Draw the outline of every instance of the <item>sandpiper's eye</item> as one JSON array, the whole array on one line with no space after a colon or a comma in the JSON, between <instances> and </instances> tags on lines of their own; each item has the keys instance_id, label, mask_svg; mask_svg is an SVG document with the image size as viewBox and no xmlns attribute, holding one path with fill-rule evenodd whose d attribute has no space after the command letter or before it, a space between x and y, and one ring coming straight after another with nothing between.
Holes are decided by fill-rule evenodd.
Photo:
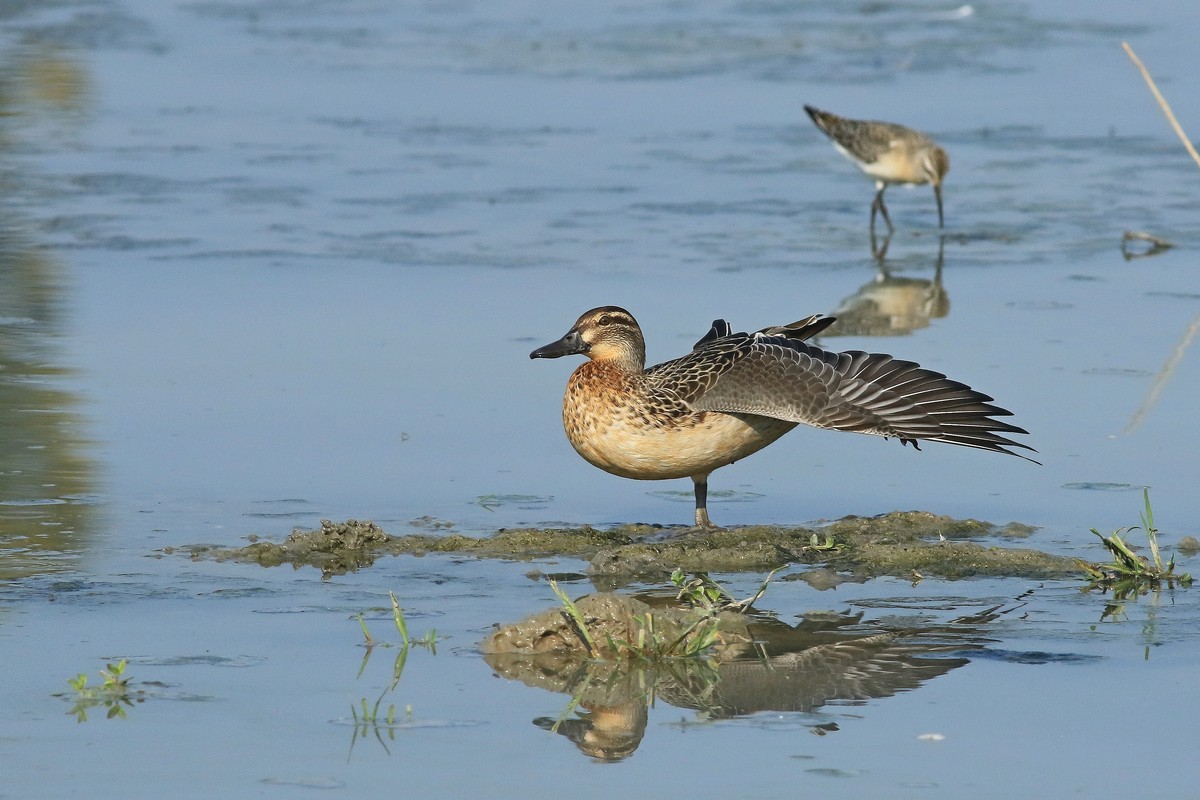
<instances>
[{"instance_id":1,"label":"sandpiper's eye","mask_svg":"<svg viewBox=\"0 0 1200 800\"><path fill-rule=\"evenodd\" d=\"M611 317L605 313L604 315L600 316L596 323L600 326L608 326L611 322Z\"/></svg>"}]
</instances>

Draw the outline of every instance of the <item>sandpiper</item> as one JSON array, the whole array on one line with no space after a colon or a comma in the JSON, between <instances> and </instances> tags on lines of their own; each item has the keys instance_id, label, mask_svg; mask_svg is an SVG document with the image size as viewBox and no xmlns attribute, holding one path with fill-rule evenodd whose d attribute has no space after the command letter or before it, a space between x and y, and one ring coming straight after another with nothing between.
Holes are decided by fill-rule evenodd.
<instances>
[{"instance_id":1,"label":"sandpiper","mask_svg":"<svg viewBox=\"0 0 1200 800\"><path fill-rule=\"evenodd\" d=\"M570 444L592 465L619 476L646 481L690 477L694 483L696 527L713 528L707 509L708 474L774 442L798 424L891 437L916 447L919 440L944 442L1028 458L1007 448L1034 449L1003 436L1028 432L996 418L1012 413L991 403L992 398L915 363L860 351L830 352L806 342L834 322L834 318L817 314L789 325L770 327L754 333L735 333L726 321L718 319L688 354L646 369L643 333L633 316L621 307L605 306L585 312L561 339L534 350L529 358L551 358L579 354L589 357L570 377L563 402L563 422Z\"/></svg>"},{"instance_id":2,"label":"sandpiper","mask_svg":"<svg viewBox=\"0 0 1200 800\"><path fill-rule=\"evenodd\" d=\"M885 189L891 183L932 184L939 214L939 227L944 227L941 186L949 167L949 157L927 134L893 123L847 119L805 104L805 109L817 127L831 139L836 149L853 162L864 172L875 179L877 191L871 207L870 227L873 231L876 213L881 213L890 231L894 229L883 199Z\"/></svg>"}]
</instances>

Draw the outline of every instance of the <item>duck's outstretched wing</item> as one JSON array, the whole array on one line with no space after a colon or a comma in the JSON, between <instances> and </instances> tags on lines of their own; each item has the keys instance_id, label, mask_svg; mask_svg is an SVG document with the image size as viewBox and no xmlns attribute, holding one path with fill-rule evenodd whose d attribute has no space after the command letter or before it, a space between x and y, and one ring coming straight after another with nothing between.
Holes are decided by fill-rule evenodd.
<instances>
[{"instance_id":1,"label":"duck's outstretched wing","mask_svg":"<svg viewBox=\"0 0 1200 800\"><path fill-rule=\"evenodd\" d=\"M735 332L725 319L714 320L708 332L696 342L691 352L682 357L650 367L645 372L647 390L672 403L681 402L698 410L716 410L695 406L696 402L714 388L719 378L734 368L740 361L754 352L756 341L764 339L801 342L814 336L835 322L835 318L817 314L787 325L769 327L755 333Z\"/></svg>"},{"instance_id":2,"label":"duck's outstretched wing","mask_svg":"<svg viewBox=\"0 0 1200 800\"><path fill-rule=\"evenodd\" d=\"M673 391L695 410L762 415L818 427L899 438L902 442L937 441L1020 456L1008 448L1034 449L1003 435L1028 433L1023 429L998 419L1012 413L992 403L994 399L938 372L887 355L853 351L838 353L827 351L803 341L833 321L829 317L817 317L751 334L714 335L722 332L716 325L690 354L647 370L647 382L658 389Z\"/></svg>"},{"instance_id":3,"label":"duck's outstretched wing","mask_svg":"<svg viewBox=\"0 0 1200 800\"><path fill-rule=\"evenodd\" d=\"M833 324L837 318L816 314L787 325L770 327L763 329L758 333L770 335L778 335L803 341L815 336ZM693 350L699 350L719 339L734 336L748 336L743 333L735 334L730 324L725 319L715 319L712 324L709 331L693 345Z\"/></svg>"}]
</instances>

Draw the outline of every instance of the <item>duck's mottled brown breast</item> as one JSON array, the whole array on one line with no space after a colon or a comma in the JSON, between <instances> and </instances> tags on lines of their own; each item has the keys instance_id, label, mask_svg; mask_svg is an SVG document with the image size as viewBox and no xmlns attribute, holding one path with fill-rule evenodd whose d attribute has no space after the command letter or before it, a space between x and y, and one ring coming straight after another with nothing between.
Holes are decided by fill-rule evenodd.
<instances>
[{"instance_id":1,"label":"duck's mottled brown breast","mask_svg":"<svg viewBox=\"0 0 1200 800\"><path fill-rule=\"evenodd\" d=\"M622 477L651 480L688 477L717 469L763 448L793 428L796 423L753 415L725 414L694 409L669 388L651 386L644 375L631 374L604 362L589 361L579 367L569 380L563 403L563 420L568 439L579 454L595 466Z\"/></svg>"}]
</instances>

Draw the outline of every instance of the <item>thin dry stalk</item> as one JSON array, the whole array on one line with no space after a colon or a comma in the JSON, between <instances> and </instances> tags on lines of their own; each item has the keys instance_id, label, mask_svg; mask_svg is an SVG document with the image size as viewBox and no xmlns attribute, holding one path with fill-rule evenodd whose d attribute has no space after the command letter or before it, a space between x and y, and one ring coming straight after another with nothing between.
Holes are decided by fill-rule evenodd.
<instances>
[{"instance_id":1,"label":"thin dry stalk","mask_svg":"<svg viewBox=\"0 0 1200 800\"><path fill-rule=\"evenodd\" d=\"M1172 127L1195 162L1200 166L1200 156L1182 128L1169 105L1157 87L1147 69L1127 42L1122 42L1122 46L1126 53L1141 73Z\"/></svg>"}]
</instances>

